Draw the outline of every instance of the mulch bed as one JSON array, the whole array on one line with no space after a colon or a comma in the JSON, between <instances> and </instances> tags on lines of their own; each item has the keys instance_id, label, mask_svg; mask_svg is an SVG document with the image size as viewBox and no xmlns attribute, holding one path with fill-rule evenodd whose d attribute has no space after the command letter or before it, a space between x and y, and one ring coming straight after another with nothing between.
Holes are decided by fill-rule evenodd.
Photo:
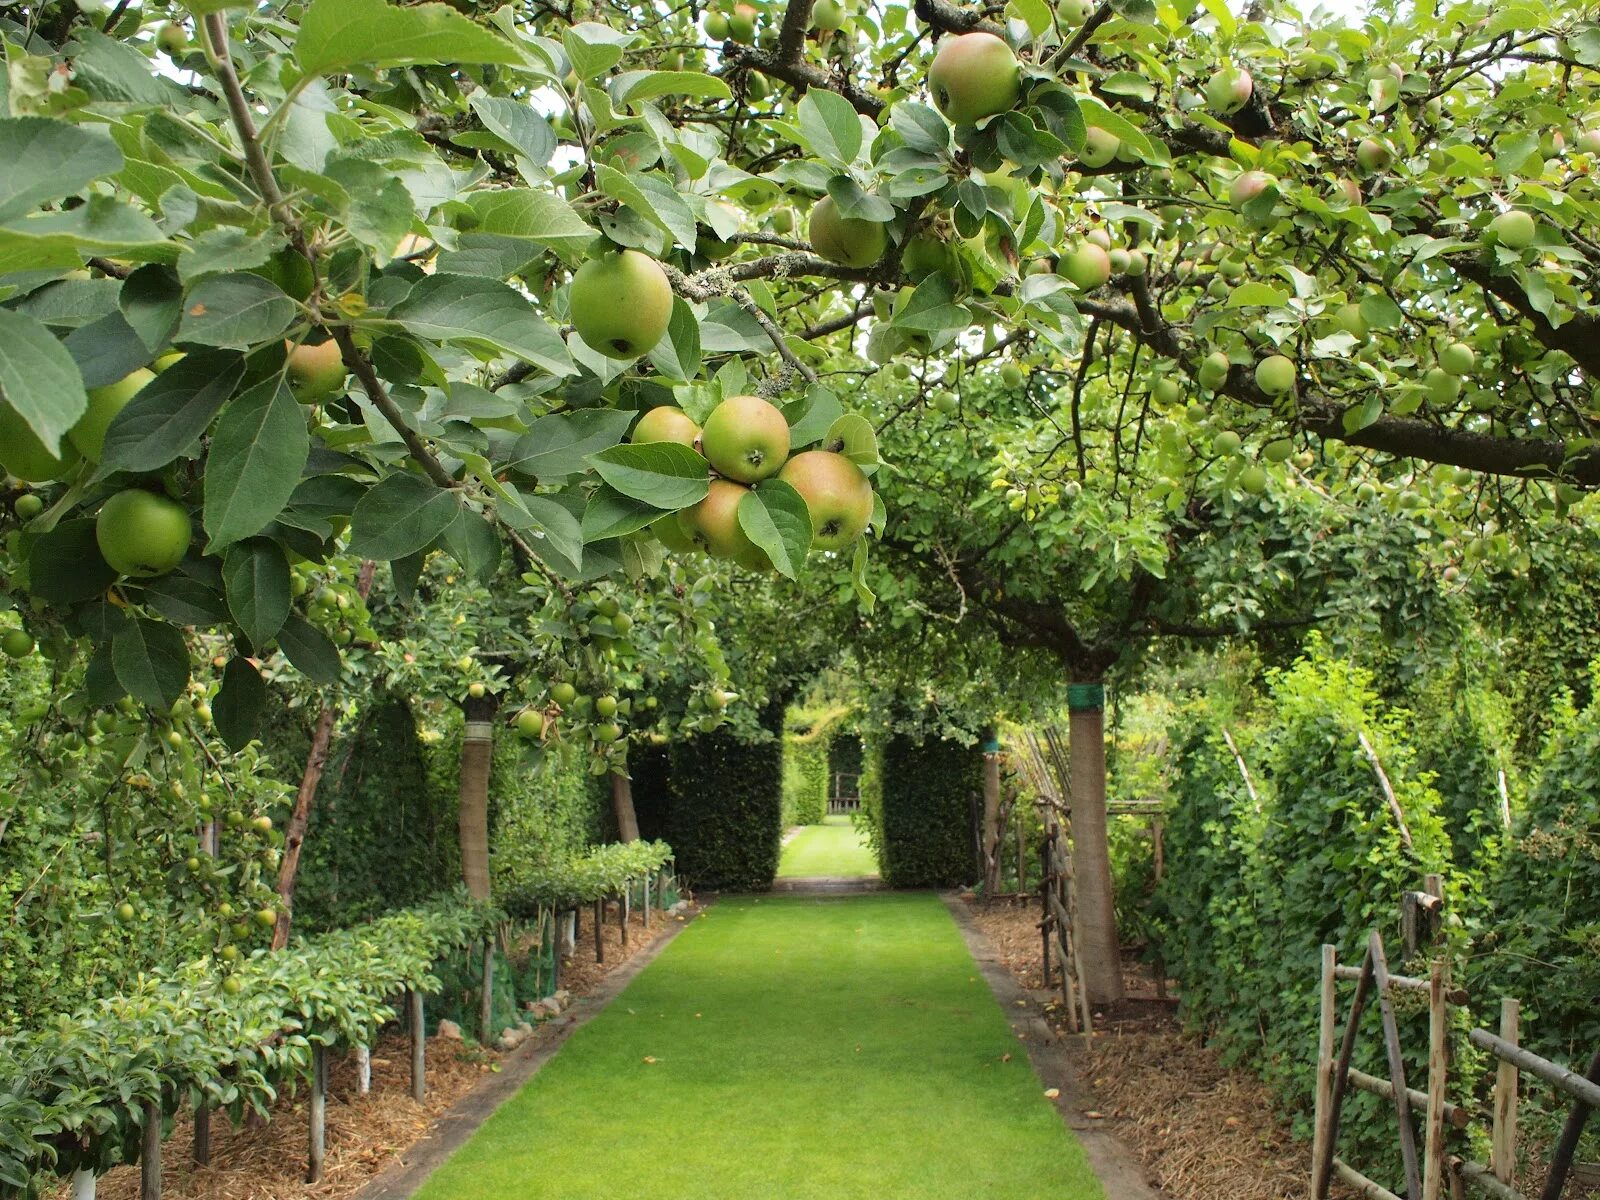
<instances>
[{"instance_id":1,"label":"mulch bed","mask_svg":"<svg viewBox=\"0 0 1600 1200\"><path fill-rule=\"evenodd\" d=\"M181 1116L163 1149L163 1196L181 1200L289 1200L349 1197L390 1164L393 1157L427 1136L435 1121L499 1066L500 1052L434 1036L427 1046L427 1097L420 1107L410 1098L410 1041L396 1029L382 1034L372 1053L372 1086L368 1096L356 1095L355 1055L332 1055L326 1120L327 1155L323 1179L313 1186L304 1182L307 1148L306 1091L280 1097L267 1123L232 1128L224 1116L213 1117L211 1164L202 1168L191 1162L192 1122ZM614 907L602 930L606 965L595 964L591 912L580 912L575 954L563 958L560 985L576 996L586 995L610 972L684 919L653 912L649 931L642 927L636 910L629 926L629 946L624 950ZM100 1178L96 1194L102 1200L138 1200L139 1170L123 1166ZM62 1200L69 1194L64 1186L51 1199Z\"/></svg>"}]
</instances>

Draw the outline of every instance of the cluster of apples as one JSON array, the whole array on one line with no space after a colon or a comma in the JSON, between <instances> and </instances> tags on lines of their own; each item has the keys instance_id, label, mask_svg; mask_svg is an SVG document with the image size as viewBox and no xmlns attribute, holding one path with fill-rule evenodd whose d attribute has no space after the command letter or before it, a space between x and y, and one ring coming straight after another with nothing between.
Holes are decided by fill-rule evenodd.
<instances>
[{"instance_id":1,"label":"cluster of apples","mask_svg":"<svg viewBox=\"0 0 1600 1200\"><path fill-rule=\"evenodd\" d=\"M712 474L708 495L693 506L661 518L652 527L664 546L682 552L699 550L761 572L772 568L766 554L750 539L739 522L739 507L748 494L765 480L776 478L792 486L805 502L813 531L813 548L838 551L852 544L866 529L873 513L873 491L866 473L845 455L828 449L814 449L791 455L790 429L781 411L761 396L741 395L727 398L711 412L703 428L676 406L659 406L642 415L630 438L635 443L672 442L692 448L704 457Z\"/></svg>"}]
</instances>

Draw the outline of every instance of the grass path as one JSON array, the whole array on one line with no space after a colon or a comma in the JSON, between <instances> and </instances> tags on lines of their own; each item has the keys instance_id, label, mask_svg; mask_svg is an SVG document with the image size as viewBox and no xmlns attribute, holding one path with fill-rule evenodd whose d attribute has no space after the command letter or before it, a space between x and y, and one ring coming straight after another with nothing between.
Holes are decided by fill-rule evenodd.
<instances>
[{"instance_id":1,"label":"grass path","mask_svg":"<svg viewBox=\"0 0 1600 1200\"><path fill-rule=\"evenodd\" d=\"M825 817L825 824L806 826L784 847L777 873L779 877L874 877L878 875L878 864L875 856L847 815Z\"/></svg>"},{"instance_id":2,"label":"grass path","mask_svg":"<svg viewBox=\"0 0 1600 1200\"><path fill-rule=\"evenodd\" d=\"M686 930L424 1185L416 1200L967 1200L1103 1200L1079 1145L1057 1116L941 901L925 893L840 898L769 898L722 901Z\"/></svg>"}]
</instances>

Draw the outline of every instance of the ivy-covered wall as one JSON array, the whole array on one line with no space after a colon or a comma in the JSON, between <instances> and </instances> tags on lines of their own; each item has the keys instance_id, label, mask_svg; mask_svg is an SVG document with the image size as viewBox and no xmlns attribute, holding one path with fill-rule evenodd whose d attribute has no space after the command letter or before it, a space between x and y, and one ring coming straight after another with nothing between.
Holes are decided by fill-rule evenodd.
<instances>
[{"instance_id":1,"label":"ivy-covered wall","mask_svg":"<svg viewBox=\"0 0 1600 1200\"><path fill-rule=\"evenodd\" d=\"M867 749L869 762L863 776L863 808L870 838L877 849L885 880L892 887L947 887L973 883L981 876L973 827L973 797L981 795L983 762L980 747L941 739L916 740L898 733Z\"/></svg>"}]
</instances>

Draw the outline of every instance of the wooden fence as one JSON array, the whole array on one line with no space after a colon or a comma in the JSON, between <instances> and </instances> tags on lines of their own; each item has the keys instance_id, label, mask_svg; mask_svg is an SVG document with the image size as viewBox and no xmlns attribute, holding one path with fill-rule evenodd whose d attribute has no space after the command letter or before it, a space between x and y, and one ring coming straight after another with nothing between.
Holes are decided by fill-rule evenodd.
<instances>
[{"instance_id":1,"label":"wooden fence","mask_svg":"<svg viewBox=\"0 0 1600 1200\"><path fill-rule=\"evenodd\" d=\"M1521 1076L1525 1071L1548 1084L1573 1103L1539 1200L1559 1200L1574 1163L1578 1143L1592 1109L1600 1108L1600 1049L1591 1060L1586 1077L1518 1046L1520 1003L1514 998L1502 998L1499 1034L1472 1028L1468 1040L1497 1060L1491 1112L1490 1162L1484 1165L1452 1151L1477 1114L1448 1098L1450 1079L1449 1031L1451 1010L1468 1004L1466 992L1450 987L1448 965L1441 956L1432 961L1427 979L1390 973L1382 936L1372 930L1359 967L1339 963L1336 947L1323 945L1315 1121L1311 1176L1311 1200L1326 1200L1334 1177L1353 1187L1365 1200L1400 1200L1396 1195L1338 1155L1341 1108L1350 1088L1375 1094L1393 1105L1407 1198L1414 1200L1440 1200L1446 1191L1457 1200L1470 1190L1501 1200L1528 1200L1516 1187L1516 1129ZM1393 1000L1403 992L1426 993L1430 1028L1425 1089L1414 1088L1408 1081ZM1374 994L1379 1007L1388 1069L1387 1078L1365 1074L1352 1066L1361 1018ZM1436 915L1442 902L1437 877L1430 877L1422 891L1406 894L1403 928L1407 943L1420 942L1423 922ZM1338 984L1354 981L1355 991L1340 1037ZM1419 1153L1416 1117L1422 1115L1422 1139Z\"/></svg>"}]
</instances>

